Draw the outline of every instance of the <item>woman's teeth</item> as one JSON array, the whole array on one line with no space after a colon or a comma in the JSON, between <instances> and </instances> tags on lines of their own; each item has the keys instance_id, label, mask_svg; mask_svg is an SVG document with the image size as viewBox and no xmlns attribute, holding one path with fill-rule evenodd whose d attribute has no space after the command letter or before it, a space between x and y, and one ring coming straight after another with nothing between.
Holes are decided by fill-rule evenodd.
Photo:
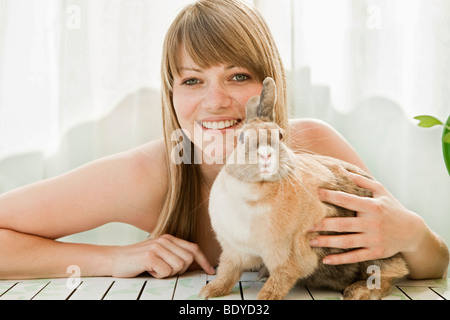
<instances>
[{"instance_id":1,"label":"woman's teeth","mask_svg":"<svg viewBox=\"0 0 450 320\"><path fill-rule=\"evenodd\" d=\"M201 125L207 129L220 130L232 127L236 125L239 121L237 120L228 120L224 121L216 121L218 122L209 121L201 122Z\"/></svg>"}]
</instances>

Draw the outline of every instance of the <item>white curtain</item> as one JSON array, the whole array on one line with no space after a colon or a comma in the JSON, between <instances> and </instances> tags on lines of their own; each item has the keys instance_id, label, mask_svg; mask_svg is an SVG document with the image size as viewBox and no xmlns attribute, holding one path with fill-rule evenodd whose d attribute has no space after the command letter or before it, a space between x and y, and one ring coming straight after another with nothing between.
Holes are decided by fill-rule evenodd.
<instances>
[{"instance_id":1,"label":"white curtain","mask_svg":"<svg viewBox=\"0 0 450 320\"><path fill-rule=\"evenodd\" d=\"M262 13L272 31L282 55L288 76L290 109L292 117L315 117L327 121L339 130L355 147L376 177L406 206L424 216L428 223L450 243L450 180L443 163L440 138L442 128L420 129L412 119L415 115L430 114L445 121L450 114L450 0L248 0ZM168 27L180 9L193 0L0 0L0 193L36 181L62 173L98 158L125 150L162 136L160 106L160 62L163 38ZM144 236L132 229L122 230L123 240L113 235L124 227L115 225L78 236L77 241L130 243Z\"/></svg>"}]
</instances>

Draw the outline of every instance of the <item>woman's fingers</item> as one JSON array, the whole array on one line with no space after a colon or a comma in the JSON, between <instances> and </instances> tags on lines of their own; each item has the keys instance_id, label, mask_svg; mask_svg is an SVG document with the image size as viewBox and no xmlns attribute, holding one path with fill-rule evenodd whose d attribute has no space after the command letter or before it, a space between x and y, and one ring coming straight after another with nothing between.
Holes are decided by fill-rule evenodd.
<instances>
[{"instance_id":1,"label":"woman's fingers","mask_svg":"<svg viewBox=\"0 0 450 320\"><path fill-rule=\"evenodd\" d=\"M181 247L166 236L163 236L159 238L158 237L157 241L171 252L181 259L183 263L182 264L177 266L177 273L181 274L185 272L193 262L194 261L194 257L192 253Z\"/></svg>"},{"instance_id":2,"label":"woman's fingers","mask_svg":"<svg viewBox=\"0 0 450 320\"><path fill-rule=\"evenodd\" d=\"M361 248L363 249L359 249L343 253L328 256L323 259L323 263L325 264L332 265L336 265L356 263L363 261L371 260L375 258L373 258L373 254L370 250L366 248Z\"/></svg>"},{"instance_id":3,"label":"woman's fingers","mask_svg":"<svg viewBox=\"0 0 450 320\"><path fill-rule=\"evenodd\" d=\"M325 218L311 229L310 232L326 231L337 232L362 232L365 227L361 224L365 222L358 218L348 217L333 217L331 218Z\"/></svg>"},{"instance_id":4,"label":"woman's fingers","mask_svg":"<svg viewBox=\"0 0 450 320\"><path fill-rule=\"evenodd\" d=\"M355 174L347 171L346 174L355 184L361 188L366 189L370 191L375 195L381 194L381 193L385 192L385 190L384 186L380 183L378 181L367 178L358 174Z\"/></svg>"},{"instance_id":5,"label":"woman's fingers","mask_svg":"<svg viewBox=\"0 0 450 320\"><path fill-rule=\"evenodd\" d=\"M163 278L175 275L181 271L185 267L186 263L181 257L170 250L165 246L159 242L155 242L152 246L153 251L149 253L149 257L150 271L157 272L158 276Z\"/></svg>"},{"instance_id":6,"label":"woman's fingers","mask_svg":"<svg viewBox=\"0 0 450 320\"><path fill-rule=\"evenodd\" d=\"M174 253L180 257L186 262L180 273L185 272L190 265L195 261L206 273L211 275L215 274L215 270L197 244L189 242L179 238L167 234L158 238L164 245Z\"/></svg>"},{"instance_id":7,"label":"woman's fingers","mask_svg":"<svg viewBox=\"0 0 450 320\"><path fill-rule=\"evenodd\" d=\"M314 247L334 248L349 249L353 249L368 246L365 243L367 239L364 234L347 234L345 235L331 235L333 236L328 235L318 236L310 241L310 245Z\"/></svg>"},{"instance_id":8,"label":"woman's fingers","mask_svg":"<svg viewBox=\"0 0 450 320\"><path fill-rule=\"evenodd\" d=\"M319 197L324 202L348 209L356 212L356 217L334 217L326 218L319 222L309 231L313 232L326 231L351 234L319 236L311 241L311 246L347 249L355 249L348 252L328 256L324 260L324 264L345 264L389 257L399 252L411 251L417 242L411 226L420 226L421 224L416 215L405 208L381 183L353 173L348 172L344 174L358 186L371 191L373 195L372 197L361 197L343 192L324 189L319 189Z\"/></svg>"},{"instance_id":9,"label":"woman's fingers","mask_svg":"<svg viewBox=\"0 0 450 320\"><path fill-rule=\"evenodd\" d=\"M148 270L149 273L154 277L158 279L161 279L169 277L172 275L173 270L171 266L165 262L165 260L159 257L154 259L151 262L151 266Z\"/></svg>"},{"instance_id":10,"label":"woman's fingers","mask_svg":"<svg viewBox=\"0 0 450 320\"><path fill-rule=\"evenodd\" d=\"M354 211L360 211L365 208L366 208L372 199L365 197L361 197L343 192L339 191L335 191L326 189L319 189L319 197L321 201L335 205L341 207Z\"/></svg>"},{"instance_id":11,"label":"woman's fingers","mask_svg":"<svg viewBox=\"0 0 450 320\"><path fill-rule=\"evenodd\" d=\"M198 245L169 235L165 235L154 239L149 239L129 246L117 247L114 253L114 258L112 262L112 275L119 277L133 277L145 271L147 271L156 278L164 278L183 273L195 262L206 271L205 272L211 275L215 274L215 270L201 250Z\"/></svg>"}]
</instances>

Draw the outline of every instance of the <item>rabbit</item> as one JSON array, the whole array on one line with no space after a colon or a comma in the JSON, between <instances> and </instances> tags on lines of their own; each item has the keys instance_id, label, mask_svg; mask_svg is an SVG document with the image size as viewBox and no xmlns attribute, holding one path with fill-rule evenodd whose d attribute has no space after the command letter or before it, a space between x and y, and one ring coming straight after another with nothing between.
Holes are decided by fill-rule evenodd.
<instances>
[{"instance_id":1,"label":"rabbit","mask_svg":"<svg viewBox=\"0 0 450 320\"><path fill-rule=\"evenodd\" d=\"M373 179L356 166L333 158L316 155L294 153L282 139L283 131L273 122L274 116L273 109L276 99L276 84L272 78L265 78L261 97L256 96L247 101L245 122L238 136L238 143L214 182L210 194L209 212L212 226L222 249L216 277L200 290L199 296L204 299L228 295L244 271L262 267L268 270L269 276L256 298L260 300L283 300L297 282L305 285L341 291L345 300L378 300L390 293L393 281L403 278L408 274L408 269L400 253L390 258L343 265L324 265L321 261L327 255L345 252L344 249L311 247L309 242L319 234L337 234L330 232L309 232L313 226L326 217L337 216L355 216L356 212L321 202L318 195L318 188L338 190L364 197L372 197L371 192L359 187L346 176L345 170ZM368 266L377 266L380 273L379 285L374 288L368 285Z\"/></svg>"}]
</instances>

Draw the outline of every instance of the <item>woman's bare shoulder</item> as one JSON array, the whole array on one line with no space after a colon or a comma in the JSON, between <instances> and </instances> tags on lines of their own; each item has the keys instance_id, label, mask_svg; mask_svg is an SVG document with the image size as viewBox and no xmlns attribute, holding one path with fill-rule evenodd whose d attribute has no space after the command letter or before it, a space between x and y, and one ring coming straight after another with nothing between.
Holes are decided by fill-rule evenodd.
<instances>
[{"instance_id":1,"label":"woman's bare shoulder","mask_svg":"<svg viewBox=\"0 0 450 320\"><path fill-rule=\"evenodd\" d=\"M303 119L291 119L289 122L289 144L294 151L300 152L304 152L322 155L340 159L353 164L361 168L367 172L369 171L362 159L346 139L334 128L329 124L322 120L310 118L305 118Z\"/></svg>"},{"instance_id":2,"label":"woman's bare shoulder","mask_svg":"<svg viewBox=\"0 0 450 320\"><path fill-rule=\"evenodd\" d=\"M167 155L164 139L159 139L133 149L127 152L132 162L132 168L130 173L134 176L135 185L139 186L138 191L140 195L140 201L136 202L142 204L141 210L137 211L135 217L126 217L127 221L124 222L130 223L150 232L156 225L159 215L163 207L168 187L168 180Z\"/></svg>"},{"instance_id":3,"label":"woman's bare shoulder","mask_svg":"<svg viewBox=\"0 0 450 320\"><path fill-rule=\"evenodd\" d=\"M316 152L324 146L330 139L334 138L337 133L331 126L322 120L311 118L298 118L289 120L289 142L293 148L297 148L301 147L304 151Z\"/></svg>"},{"instance_id":4,"label":"woman's bare shoulder","mask_svg":"<svg viewBox=\"0 0 450 320\"><path fill-rule=\"evenodd\" d=\"M161 177L165 177L167 168L166 157L166 148L165 144L164 139L158 139L128 151L128 155L134 160L136 165L143 170L145 170L153 174L161 174Z\"/></svg>"}]
</instances>

